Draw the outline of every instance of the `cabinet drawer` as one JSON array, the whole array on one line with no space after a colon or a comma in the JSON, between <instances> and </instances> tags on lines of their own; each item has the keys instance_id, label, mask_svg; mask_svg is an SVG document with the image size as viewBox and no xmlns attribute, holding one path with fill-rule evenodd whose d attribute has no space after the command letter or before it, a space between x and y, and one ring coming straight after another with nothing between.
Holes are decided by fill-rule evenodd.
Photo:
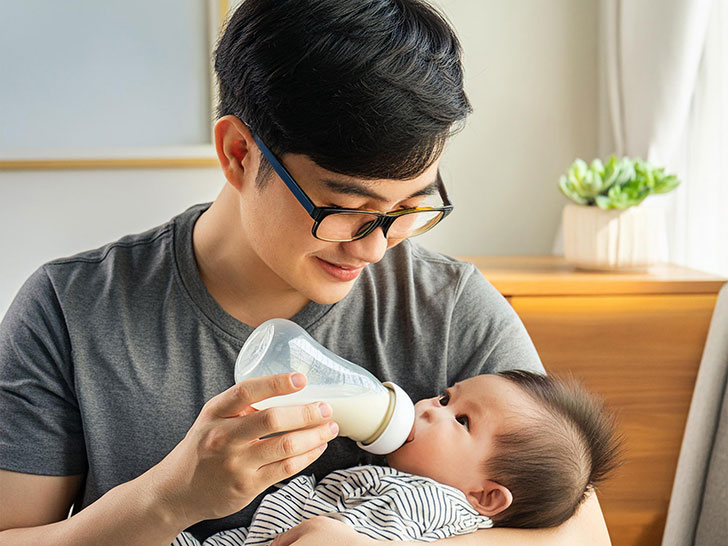
<instances>
[{"instance_id":1,"label":"cabinet drawer","mask_svg":"<svg viewBox=\"0 0 728 546\"><path fill-rule=\"evenodd\" d=\"M661 539L673 480L692 392L716 298L716 294L660 294L654 295L563 296L513 296L508 298L529 332L547 370L551 373L576 376L592 391L601 394L608 406L616 412L625 441L624 464L598 494L614 546L659 546Z\"/></svg>"}]
</instances>

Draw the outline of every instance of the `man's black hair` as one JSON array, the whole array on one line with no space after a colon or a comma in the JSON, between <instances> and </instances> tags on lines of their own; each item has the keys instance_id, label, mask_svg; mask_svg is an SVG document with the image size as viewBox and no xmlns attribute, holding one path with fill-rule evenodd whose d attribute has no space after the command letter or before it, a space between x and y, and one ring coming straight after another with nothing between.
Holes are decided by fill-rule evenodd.
<instances>
[{"instance_id":1,"label":"man's black hair","mask_svg":"<svg viewBox=\"0 0 728 546\"><path fill-rule=\"evenodd\" d=\"M449 24L433 7L419 0L247 0L233 13L218 44L215 63L220 89L218 116L234 115L248 125L279 157L287 153L304 154L325 169L346 175L367 178L410 179L420 174L437 159L448 137L458 128L471 109L463 88L460 44Z\"/></svg>"}]
</instances>

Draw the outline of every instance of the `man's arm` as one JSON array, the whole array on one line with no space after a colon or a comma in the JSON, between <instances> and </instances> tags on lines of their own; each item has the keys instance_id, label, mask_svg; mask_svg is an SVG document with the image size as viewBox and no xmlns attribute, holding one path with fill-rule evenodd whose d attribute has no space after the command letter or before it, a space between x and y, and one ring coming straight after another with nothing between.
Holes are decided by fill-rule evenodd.
<instances>
[{"instance_id":1,"label":"man's arm","mask_svg":"<svg viewBox=\"0 0 728 546\"><path fill-rule=\"evenodd\" d=\"M0 518L0 546L21 546L43 544L61 544L71 546L168 546L181 531L199 521L227 516L246 506L259 494L270 486L301 471L321 455L328 441L337 435L338 428L330 423L331 407L322 403L255 410L251 404L264 399L292 393L305 387L305 377L300 374L280 374L269 378L257 378L238 383L208 401L183 440L159 463L140 476L113 489L69 519L64 519L81 481L79 476L58 479L7 472L0 475L0 500L3 514ZM38 500L42 514L33 516L33 507L25 498Z\"/></svg>"},{"instance_id":2,"label":"man's arm","mask_svg":"<svg viewBox=\"0 0 728 546\"><path fill-rule=\"evenodd\" d=\"M147 478L143 476L113 489L97 501L70 519L65 519L75 496L83 481L83 475L61 477L24 474L5 471L0 471L0 505L4 506L0 514L0 546L28 546L40 544L99 545L111 543L121 545L168 545L183 528L173 525L173 519L166 514Z\"/></svg>"},{"instance_id":3,"label":"man's arm","mask_svg":"<svg viewBox=\"0 0 728 546\"><path fill-rule=\"evenodd\" d=\"M12 528L38 526L55 522L67 517L76 495L83 482L84 474L68 476L45 476L12 472L5 470L0 470L0 504L3 508L0 512L0 531Z\"/></svg>"},{"instance_id":4,"label":"man's arm","mask_svg":"<svg viewBox=\"0 0 728 546\"><path fill-rule=\"evenodd\" d=\"M547 529L520 529L498 528L481 530L471 534L454 537L434 542L457 546L581 546L585 545L596 546L612 546L605 522L596 495L592 494L584 503L573 517L559 527Z\"/></svg>"},{"instance_id":5,"label":"man's arm","mask_svg":"<svg viewBox=\"0 0 728 546\"><path fill-rule=\"evenodd\" d=\"M612 546L596 495L591 495L572 518L557 528L547 529L510 529L506 528L484 529L472 533L434 541L431 543L456 546ZM377 544L392 544L388 541L379 541L361 534L339 521L320 516L308 520L280 535L272 542L270 546L319 546L325 543L329 546L373 546ZM421 542L403 541L398 543L415 545Z\"/></svg>"}]
</instances>

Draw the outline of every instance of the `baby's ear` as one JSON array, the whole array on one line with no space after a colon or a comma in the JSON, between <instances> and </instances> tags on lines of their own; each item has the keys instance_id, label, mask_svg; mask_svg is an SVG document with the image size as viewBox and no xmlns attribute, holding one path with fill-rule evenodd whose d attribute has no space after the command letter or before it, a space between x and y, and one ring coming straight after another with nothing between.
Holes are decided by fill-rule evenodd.
<instances>
[{"instance_id":1,"label":"baby's ear","mask_svg":"<svg viewBox=\"0 0 728 546\"><path fill-rule=\"evenodd\" d=\"M512 504L513 498L509 489L496 482L489 480L485 480L482 484L483 488L466 493L467 499L476 510L482 515L490 517L498 514L505 510Z\"/></svg>"}]
</instances>

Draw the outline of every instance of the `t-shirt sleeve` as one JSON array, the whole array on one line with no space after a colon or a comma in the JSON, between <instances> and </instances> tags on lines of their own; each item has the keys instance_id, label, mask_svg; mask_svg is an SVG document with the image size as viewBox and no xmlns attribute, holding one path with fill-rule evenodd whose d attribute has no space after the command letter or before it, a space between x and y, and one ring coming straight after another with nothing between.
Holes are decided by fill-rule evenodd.
<instances>
[{"instance_id":1,"label":"t-shirt sleeve","mask_svg":"<svg viewBox=\"0 0 728 546\"><path fill-rule=\"evenodd\" d=\"M476 267L472 267L460 280L452 312L448 361L458 363L452 368L457 371L457 376L448 377L448 385L475 375L513 369L522 369L545 374L543 366L532 342L521 320L505 298L488 282Z\"/></svg>"},{"instance_id":2,"label":"t-shirt sleeve","mask_svg":"<svg viewBox=\"0 0 728 546\"><path fill-rule=\"evenodd\" d=\"M2 418L0 429L0 468L18 472L48 475L69 475L86 472L87 463L81 419L75 394L71 353L71 344L58 296L43 266L27 280L12 303L0 325L0 414Z\"/></svg>"}]
</instances>

